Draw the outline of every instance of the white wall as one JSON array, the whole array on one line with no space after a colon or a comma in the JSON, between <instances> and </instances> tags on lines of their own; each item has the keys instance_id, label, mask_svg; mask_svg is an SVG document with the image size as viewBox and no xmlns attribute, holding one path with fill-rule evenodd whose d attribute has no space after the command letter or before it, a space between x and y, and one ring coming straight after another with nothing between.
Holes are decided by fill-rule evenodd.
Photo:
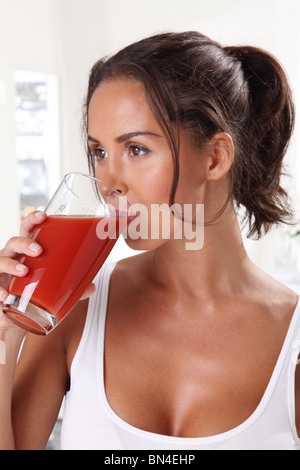
<instances>
[{"instance_id":1,"label":"white wall","mask_svg":"<svg viewBox=\"0 0 300 470\"><path fill-rule=\"evenodd\" d=\"M0 81L5 89L5 103L0 103L0 243L0 247L10 236L18 233L19 225L19 193L17 181L17 165L15 151L15 120L14 116L15 108L14 100L15 92L13 78L15 70L29 70L48 73L59 73L58 52L62 46L57 42L57 0L0 0Z\"/></svg>"},{"instance_id":2,"label":"white wall","mask_svg":"<svg viewBox=\"0 0 300 470\"><path fill-rule=\"evenodd\" d=\"M1 218L0 237L1 245L11 231L15 233L18 201L16 185L14 146L12 73L14 69L21 68L58 73L60 80L61 106L61 173L87 169L80 129L81 123L81 108L86 88L89 70L93 63L103 55L115 52L126 44L159 31L196 29L225 44L252 44L270 50L283 62L291 79L294 90L299 101L299 91L300 63L298 59L300 42L299 26L300 10L300 0L184 0L154 0L148 1L132 0L11 0L0 0L0 81L5 81L7 92L7 104L0 106L0 207ZM253 257L262 265L272 265L272 237L249 245L249 249ZM297 144L292 147L288 157L294 176L300 172Z\"/></svg>"}]
</instances>

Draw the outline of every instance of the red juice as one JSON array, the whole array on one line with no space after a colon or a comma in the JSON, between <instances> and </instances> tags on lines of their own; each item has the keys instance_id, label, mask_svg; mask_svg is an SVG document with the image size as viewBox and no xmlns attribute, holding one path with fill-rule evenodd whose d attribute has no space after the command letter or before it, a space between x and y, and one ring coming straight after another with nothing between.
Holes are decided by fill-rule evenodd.
<instances>
[{"instance_id":1,"label":"red juice","mask_svg":"<svg viewBox=\"0 0 300 470\"><path fill-rule=\"evenodd\" d=\"M31 236L35 240L43 247L43 253L36 258L24 256L20 257L20 262L25 264L29 268L29 272L22 278L12 277L9 287L9 293L20 297L26 288L29 296L32 292L30 302L55 316L58 322L68 313L79 299L86 288L92 281L108 256L126 222L126 218L105 218L105 227L106 239L100 239L97 235L97 224L104 220L100 218L80 217L49 216L44 222L35 228Z\"/></svg>"}]
</instances>

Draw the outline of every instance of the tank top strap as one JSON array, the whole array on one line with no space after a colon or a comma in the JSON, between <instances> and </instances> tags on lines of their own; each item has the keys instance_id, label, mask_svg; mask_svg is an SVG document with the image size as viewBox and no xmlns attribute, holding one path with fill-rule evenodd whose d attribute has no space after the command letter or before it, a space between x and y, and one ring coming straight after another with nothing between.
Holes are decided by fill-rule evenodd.
<instances>
[{"instance_id":1,"label":"tank top strap","mask_svg":"<svg viewBox=\"0 0 300 470\"><path fill-rule=\"evenodd\" d=\"M289 429L292 433L296 446L299 446L300 442L295 425L295 372L298 362L298 356L300 349L300 302L298 297L298 302L293 315L283 346L268 386L263 398L258 408L262 411L259 420L265 422L267 427L274 420L287 430Z\"/></svg>"},{"instance_id":2,"label":"tank top strap","mask_svg":"<svg viewBox=\"0 0 300 470\"><path fill-rule=\"evenodd\" d=\"M96 287L96 292L90 298L87 316L87 329L91 324L98 333L99 327L103 321L103 317L106 317L107 303L108 303L109 287L111 275L116 265L116 262L108 262L103 265L101 269L98 273L94 280Z\"/></svg>"}]
</instances>

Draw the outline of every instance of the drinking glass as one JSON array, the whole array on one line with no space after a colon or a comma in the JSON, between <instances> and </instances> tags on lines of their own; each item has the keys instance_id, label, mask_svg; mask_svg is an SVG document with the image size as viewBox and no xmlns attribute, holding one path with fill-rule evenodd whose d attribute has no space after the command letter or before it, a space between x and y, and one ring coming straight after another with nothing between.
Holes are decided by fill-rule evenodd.
<instances>
[{"instance_id":1,"label":"drinking glass","mask_svg":"<svg viewBox=\"0 0 300 470\"><path fill-rule=\"evenodd\" d=\"M9 295L3 305L3 311L11 321L28 331L41 335L46 335L54 329L72 309L82 295L86 288L93 280L115 244L118 237L128 222L128 209L129 205L126 198L113 188L104 182L84 173L69 173L64 178L45 210L48 217L43 223L36 226L31 234L31 238L43 247L42 254L35 258L22 255L19 260L29 268L28 273L23 277L12 276L8 287Z\"/></svg>"}]
</instances>

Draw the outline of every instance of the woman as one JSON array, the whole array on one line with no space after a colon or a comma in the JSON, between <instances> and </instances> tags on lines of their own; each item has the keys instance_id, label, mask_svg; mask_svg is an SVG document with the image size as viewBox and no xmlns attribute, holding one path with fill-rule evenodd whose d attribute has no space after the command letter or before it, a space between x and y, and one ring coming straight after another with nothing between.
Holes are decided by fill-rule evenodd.
<instances>
[{"instance_id":1,"label":"woman","mask_svg":"<svg viewBox=\"0 0 300 470\"><path fill-rule=\"evenodd\" d=\"M2 318L1 339L7 346L7 359L0 372L0 440L2 448L44 448L54 424L67 388L62 434L62 448L71 449L296 449L300 442L298 436L300 405L297 400L298 380L294 383L300 322L300 307L295 293L268 276L252 263L244 249L236 209L242 207L249 226L249 235L259 237L273 225L287 221L291 214L286 193L280 185L282 162L293 128L294 112L290 89L282 68L269 53L250 47L223 47L197 32L158 34L129 46L114 56L97 62L91 71L85 117L90 168L97 177L113 186L133 204L142 204L151 211L152 204L205 204L205 240L202 249L187 250L185 237L127 238L128 246L145 252L114 264L105 265L81 301L59 327L46 338L27 335L17 369L14 364L25 333ZM0 264L2 292L1 299L5 299L8 273L23 276L27 269L17 261L18 252L38 257L43 248L34 246L28 236L32 228L46 219L43 213L28 215L22 224L21 236L9 240L1 253Z\"/></svg>"}]
</instances>

